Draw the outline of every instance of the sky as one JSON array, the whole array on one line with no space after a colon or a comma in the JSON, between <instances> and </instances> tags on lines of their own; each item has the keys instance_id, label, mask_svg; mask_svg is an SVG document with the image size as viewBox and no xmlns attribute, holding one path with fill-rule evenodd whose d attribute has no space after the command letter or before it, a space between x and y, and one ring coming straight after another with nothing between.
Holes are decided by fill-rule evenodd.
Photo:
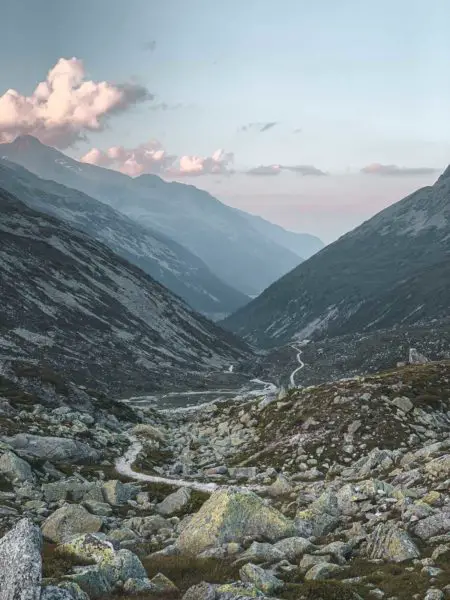
<instances>
[{"instance_id":1,"label":"sky","mask_svg":"<svg viewBox=\"0 0 450 600\"><path fill-rule=\"evenodd\" d=\"M378 0L377 4L358 0L229 0L225 2L202 0L142 0L114 1L6 0L2 5L2 34L0 38L0 142L7 142L26 132L78 159L135 175L146 171L208 190L224 202L265 217L295 231L309 231L330 242L384 207L422 186L432 184L450 161L450 3L446 0Z\"/></svg>"}]
</instances>

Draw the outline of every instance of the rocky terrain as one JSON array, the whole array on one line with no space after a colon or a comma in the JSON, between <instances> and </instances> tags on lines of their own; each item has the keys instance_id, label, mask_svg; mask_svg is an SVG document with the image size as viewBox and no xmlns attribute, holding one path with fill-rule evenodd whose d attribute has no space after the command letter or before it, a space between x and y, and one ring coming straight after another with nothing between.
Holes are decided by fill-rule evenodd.
<instances>
[{"instance_id":1,"label":"rocky terrain","mask_svg":"<svg viewBox=\"0 0 450 600\"><path fill-rule=\"evenodd\" d=\"M78 191L48 180L41 179L17 164L0 159L0 187L15 195L32 209L37 210L58 218L108 246L118 255L140 268L174 293L184 299L192 308L214 320L218 320L249 301L248 297L227 285L215 276L201 259L166 236L141 225L108 205Z\"/></svg>"},{"instance_id":2,"label":"rocky terrain","mask_svg":"<svg viewBox=\"0 0 450 600\"><path fill-rule=\"evenodd\" d=\"M0 391L0 519L3 536L0 540L0 591L4 600L89 600L112 598L208 600L242 600L246 598L325 600L337 599L442 600L450 597L450 363L446 361L407 365L372 375L285 391L268 385L265 392L243 393L235 398L190 409L159 411L120 403L70 383L49 381L49 377L2 375Z\"/></svg>"},{"instance_id":3,"label":"rocky terrain","mask_svg":"<svg viewBox=\"0 0 450 600\"><path fill-rule=\"evenodd\" d=\"M381 212L328 246L267 288L261 295L226 319L222 324L258 347L274 348L295 340L329 338L354 333L370 333L378 330L418 324L448 317L450 302L449 288L450 242L450 167L442 174L434 185L419 190Z\"/></svg>"},{"instance_id":4,"label":"rocky terrain","mask_svg":"<svg viewBox=\"0 0 450 600\"><path fill-rule=\"evenodd\" d=\"M222 330L187 306L184 302L139 269L113 253L109 248L56 219L30 209L15 197L0 188L0 279L1 295L0 334L0 359L7 361L26 361L31 365L48 366L81 384L109 391L116 396L127 391L166 389L186 381L192 386L207 374L228 369L229 365L251 356L250 350L238 339Z\"/></svg>"}]
</instances>

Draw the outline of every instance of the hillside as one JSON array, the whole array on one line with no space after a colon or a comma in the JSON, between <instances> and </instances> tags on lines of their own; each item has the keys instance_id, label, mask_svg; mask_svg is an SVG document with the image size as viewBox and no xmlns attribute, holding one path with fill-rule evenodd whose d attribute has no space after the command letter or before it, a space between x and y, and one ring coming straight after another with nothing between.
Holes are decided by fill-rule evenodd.
<instances>
[{"instance_id":1,"label":"hillside","mask_svg":"<svg viewBox=\"0 0 450 600\"><path fill-rule=\"evenodd\" d=\"M450 169L432 186L421 189L378 214L318 253L276 282L249 304L224 321L224 326L244 337L251 343L265 347L281 345L293 339L315 339L359 331L364 332L448 316L450 303L449 270L450 246Z\"/></svg>"},{"instance_id":2,"label":"hillside","mask_svg":"<svg viewBox=\"0 0 450 600\"><path fill-rule=\"evenodd\" d=\"M110 247L114 252L140 268L170 290L184 299L191 307L214 320L225 317L229 313L248 302L249 298L219 280L198 257L169 238L141 225L105 204L78 191L48 180L41 179L17 164L0 159L0 186L15 195L30 207L56 217L66 222Z\"/></svg>"},{"instance_id":3,"label":"hillside","mask_svg":"<svg viewBox=\"0 0 450 600\"><path fill-rule=\"evenodd\" d=\"M302 259L297 253L288 248L292 247L292 236L299 242L303 234L293 234L266 222L262 224L257 218L243 214L224 204L206 192L191 185L167 182L155 175L144 175L134 178L110 170L79 162L41 143L31 136L20 136L13 143L0 145L0 156L21 165L39 176L79 190L113 207L139 223L171 238L198 256L218 278L247 295L256 295L281 276L299 264ZM305 241L307 248L311 237L306 235ZM264 228L273 231L268 236Z\"/></svg>"},{"instance_id":4,"label":"hillside","mask_svg":"<svg viewBox=\"0 0 450 600\"><path fill-rule=\"evenodd\" d=\"M63 372L78 382L109 391L115 395L125 390L166 388L189 379L192 383L209 371L221 370L249 355L245 345L190 309L184 302L139 269L116 255L108 248L56 219L30 209L6 191L0 190L0 281L2 293L2 307L0 317L0 355L3 360L27 359Z\"/></svg>"}]
</instances>

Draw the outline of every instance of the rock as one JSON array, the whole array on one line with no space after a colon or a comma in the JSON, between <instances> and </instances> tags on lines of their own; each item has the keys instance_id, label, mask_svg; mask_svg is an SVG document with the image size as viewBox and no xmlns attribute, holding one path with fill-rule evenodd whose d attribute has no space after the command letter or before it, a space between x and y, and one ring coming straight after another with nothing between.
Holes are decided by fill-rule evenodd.
<instances>
[{"instance_id":1,"label":"rock","mask_svg":"<svg viewBox=\"0 0 450 600\"><path fill-rule=\"evenodd\" d=\"M181 511L188 506L190 501L191 495L191 490L188 488L180 488L175 492L174 492L168 496L160 503L156 505L156 509L161 515L166 516L171 516Z\"/></svg>"},{"instance_id":2,"label":"rock","mask_svg":"<svg viewBox=\"0 0 450 600\"><path fill-rule=\"evenodd\" d=\"M124 583L123 590L126 594L133 595L139 595L146 592L156 592L155 588L151 582L148 578L138 579L134 579L130 578Z\"/></svg>"},{"instance_id":3,"label":"rock","mask_svg":"<svg viewBox=\"0 0 450 600\"><path fill-rule=\"evenodd\" d=\"M128 502L136 493L136 488L131 484L125 484L118 480L110 480L103 484L103 492L104 498L106 502L113 506L119 506Z\"/></svg>"},{"instance_id":4,"label":"rock","mask_svg":"<svg viewBox=\"0 0 450 600\"><path fill-rule=\"evenodd\" d=\"M178 588L171 580L161 573L158 573L152 578L151 583L154 587L156 593L161 594L174 593L178 592Z\"/></svg>"},{"instance_id":5,"label":"rock","mask_svg":"<svg viewBox=\"0 0 450 600\"><path fill-rule=\"evenodd\" d=\"M69 582L65 581L58 584L58 587L63 589L69 591L73 600L90 600L86 593L74 582Z\"/></svg>"},{"instance_id":6,"label":"rock","mask_svg":"<svg viewBox=\"0 0 450 600\"><path fill-rule=\"evenodd\" d=\"M211 584L204 582L190 587L183 596L182 600L216 600L216 587Z\"/></svg>"},{"instance_id":7,"label":"rock","mask_svg":"<svg viewBox=\"0 0 450 600\"><path fill-rule=\"evenodd\" d=\"M372 559L379 559L396 562L401 562L420 557L420 552L408 534L408 533L398 528L394 524L388 523L380 523L368 538L367 547L367 556Z\"/></svg>"},{"instance_id":8,"label":"rock","mask_svg":"<svg viewBox=\"0 0 450 600\"><path fill-rule=\"evenodd\" d=\"M73 600L72 594L66 589L54 586L48 586L43 588L41 593L40 600Z\"/></svg>"},{"instance_id":9,"label":"rock","mask_svg":"<svg viewBox=\"0 0 450 600\"><path fill-rule=\"evenodd\" d=\"M40 600L41 588L41 549L42 539L40 530L27 519L23 519L0 540L0 594L1 600Z\"/></svg>"},{"instance_id":10,"label":"rock","mask_svg":"<svg viewBox=\"0 0 450 600\"><path fill-rule=\"evenodd\" d=\"M112 559L106 559L99 564L111 584L115 585L119 582L123 583L129 579L147 579L147 573L138 557L128 549L122 549L113 554Z\"/></svg>"},{"instance_id":11,"label":"rock","mask_svg":"<svg viewBox=\"0 0 450 600\"><path fill-rule=\"evenodd\" d=\"M284 554L272 544L265 543L253 542L249 548L238 558L239 562L243 561L248 562L256 561L261 562L276 562L284 559Z\"/></svg>"},{"instance_id":12,"label":"rock","mask_svg":"<svg viewBox=\"0 0 450 600\"><path fill-rule=\"evenodd\" d=\"M230 477L238 479L251 479L257 476L257 467L230 467L228 470Z\"/></svg>"},{"instance_id":13,"label":"rock","mask_svg":"<svg viewBox=\"0 0 450 600\"><path fill-rule=\"evenodd\" d=\"M305 553L310 552L316 548L309 540L301 537L291 537L282 540L276 543L274 547L282 553L284 558L285 558L291 562L295 562L299 558L305 554Z\"/></svg>"},{"instance_id":14,"label":"rock","mask_svg":"<svg viewBox=\"0 0 450 600\"><path fill-rule=\"evenodd\" d=\"M165 434L161 431L155 427L149 424L138 424L131 429L131 434L137 436L150 440L154 440L162 442L165 442L166 438Z\"/></svg>"},{"instance_id":15,"label":"rock","mask_svg":"<svg viewBox=\"0 0 450 600\"><path fill-rule=\"evenodd\" d=\"M330 533L336 529L340 522L339 518L325 512L321 513L317 513L312 510L307 509L302 511L297 512L294 523L297 535L306 538L311 536L320 537Z\"/></svg>"},{"instance_id":16,"label":"rock","mask_svg":"<svg viewBox=\"0 0 450 600\"><path fill-rule=\"evenodd\" d=\"M415 348L410 348L409 353L409 359L408 359L410 364L425 364L429 362L428 358L426 358L423 354L419 353L417 349Z\"/></svg>"},{"instance_id":17,"label":"rock","mask_svg":"<svg viewBox=\"0 0 450 600\"><path fill-rule=\"evenodd\" d=\"M352 547L350 544L340 541L335 541L321 547L315 552L318 554L331 555L340 564L345 564L350 557L352 553Z\"/></svg>"},{"instance_id":18,"label":"rock","mask_svg":"<svg viewBox=\"0 0 450 600\"><path fill-rule=\"evenodd\" d=\"M95 600L106 596L112 592L112 587L101 568L97 565L93 566L85 567L77 569L76 573L64 576L64 580L76 583L88 596L90 600Z\"/></svg>"},{"instance_id":19,"label":"rock","mask_svg":"<svg viewBox=\"0 0 450 600\"><path fill-rule=\"evenodd\" d=\"M323 562L315 565L308 570L305 575L305 580L323 580L332 578L336 575L342 572L343 567L332 563Z\"/></svg>"},{"instance_id":20,"label":"rock","mask_svg":"<svg viewBox=\"0 0 450 600\"><path fill-rule=\"evenodd\" d=\"M115 551L113 545L109 542L94 534L90 533L75 537L66 542L59 545L58 550L65 554L68 554L81 560L93 560L98 564L99 564L105 561L112 561L115 555Z\"/></svg>"},{"instance_id":21,"label":"rock","mask_svg":"<svg viewBox=\"0 0 450 600\"><path fill-rule=\"evenodd\" d=\"M243 582L252 584L263 593L272 594L284 587L284 582L279 579L275 576L267 571L256 565L251 563L248 563L240 569L240 577Z\"/></svg>"},{"instance_id":22,"label":"rock","mask_svg":"<svg viewBox=\"0 0 450 600\"><path fill-rule=\"evenodd\" d=\"M85 499L88 500L102 502L104 501L102 490L100 485L82 480L78 477L72 477L54 482L42 485L42 491L47 502L57 502L70 499L74 502L80 502Z\"/></svg>"},{"instance_id":23,"label":"rock","mask_svg":"<svg viewBox=\"0 0 450 600\"><path fill-rule=\"evenodd\" d=\"M391 402L391 404L399 409L404 413L407 413L411 411L414 407L414 406L410 399L406 397L395 397Z\"/></svg>"},{"instance_id":24,"label":"rock","mask_svg":"<svg viewBox=\"0 0 450 600\"><path fill-rule=\"evenodd\" d=\"M443 592L440 590L436 588L431 588L429 589L428 589L425 595L424 600L445 600L445 596Z\"/></svg>"},{"instance_id":25,"label":"rock","mask_svg":"<svg viewBox=\"0 0 450 600\"><path fill-rule=\"evenodd\" d=\"M285 495L291 493L293 489L291 484L285 476L280 473L277 478L268 489L269 495L276 497Z\"/></svg>"},{"instance_id":26,"label":"rock","mask_svg":"<svg viewBox=\"0 0 450 600\"><path fill-rule=\"evenodd\" d=\"M446 454L442 456L432 460L426 464L425 469L426 473L430 475L432 478L447 477L450 472L450 454Z\"/></svg>"},{"instance_id":27,"label":"rock","mask_svg":"<svg viewBox=\"0 0 450 600\"><path fill-rule=\"evenodd\" d=\"M444 534L450 531L450 513L444 512L439 512L424 519L420 520L414 528L414 533L423 540L427 540L432 537Z\"/></svg>"},{"instance_id":28,"label":"rock","mask_svg":"<svg viewBox=\"0 0 450 600\"><path fill-rule=\"evenodd\" d=\"M274 542L285 537L291 536L293 532L293 523L278 511L264 503L262 499L252 492L236 491L232 489L215 491L193 517L183 530L178 540L178 546L182 552L189 554L197 554L211 547L218 547L229 542L241 543L246 539L258 539L262 538Z\"/></svg>"},{"instance_id":29,"label":"rock","mask_svg":"<svg viewBox=\"0 0 450 600\"><path fill-rule=\"evenodd\" d=\"M130 529L143 537L148 537L156 533L162 529L170 528L169 522L159 515L153 515L155 516L141 517L133 517L122 522L122 526Z\"/></svg>"},{"instance_id":30,"label":"rock","mask_svg":"<svg viewBox=\"0 0 450 600\"><path fill-rule=\"evenodd\" d=\"M301 560L299 564L300 569L303 573L309 571L312 567L320 564L329 563L332 557L328 555L317 555L305 554Z\"/></svg>"},{"instance_id":31,"label":"rock","mask_svg":"<svg viewBox=\"0 0 450 600\"><path fill-rule=\"evenodd\" d=\"M92 514L103 517L106 517L111 515L113 511L110 505L102 502L90 501L86 501L82 504L88 509L88 511Z\"/></svg>"},{"instance_id":32,"label":"rock","mask_svg":"<svg viewBox=\"0 0 450 600\"><path fill-rule=\"evenodd\" d=\"M50 461L55 464L70 463L93 462L98 462L100 458L98 451L91 448L89 445L70 438L48 437L21 433L9 438L5 438L8 444L21 455Z\"/></svg>"},{"instance_id":33,"label":"rock","mask_svg":"<svg viewBox=\"0 0 450 600\"><path fill-rule=\"evenodd\" d=\"M35 479L30 465L25 461L12 452L5 452L0 458L0 472L10 481L14 483L19 482L33 482Z\"/></svg>"},{"instance_id":34,"label":"rock","mask_svg":"<svg viewBox=\"0 0 450 600\"><path fill-rule=\"evenodd\" d=\"M66 504L58 509L48 517L42 526L42 532L45 538L56 543L61 543L77 535L85 533L96 533L101 529L103 522L102 518L90 514L84 507L77 505Z\"/></svg>"}]
</instances>

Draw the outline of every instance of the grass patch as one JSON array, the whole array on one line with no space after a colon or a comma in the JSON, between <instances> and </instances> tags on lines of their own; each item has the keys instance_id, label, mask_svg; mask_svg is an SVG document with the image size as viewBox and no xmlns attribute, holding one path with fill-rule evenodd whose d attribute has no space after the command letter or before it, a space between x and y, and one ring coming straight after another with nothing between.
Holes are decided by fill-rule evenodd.
<instances>
[{"instance_id":1,"label":"grass patch","mask_svg":"<svg viewBox=\"0 0 450 600\"><path fill-rule=\"evenodd\" d=\"M355 600L359 597L354 587L337 581L328 580L330 581L308 581L301 584L287 584L285 590L280 594L280 598L287 600Z\"/></svg>"},{"instance_id":2,"label":"grass patch","mask_svg":"<svg viewBox=\"0 0 450 600\"><path fill-rule=\"evenodd\" d=\"M239 567L232 565L230 561L213 559L202 559L193 557L179 556L163 556L159 557L150 557L142 560L150 579L158 573L162 573L172 581L179 589L182 595L192 586L205 581L212 583L230 583L239 579Z\"/></svg>"}]
</instances>

